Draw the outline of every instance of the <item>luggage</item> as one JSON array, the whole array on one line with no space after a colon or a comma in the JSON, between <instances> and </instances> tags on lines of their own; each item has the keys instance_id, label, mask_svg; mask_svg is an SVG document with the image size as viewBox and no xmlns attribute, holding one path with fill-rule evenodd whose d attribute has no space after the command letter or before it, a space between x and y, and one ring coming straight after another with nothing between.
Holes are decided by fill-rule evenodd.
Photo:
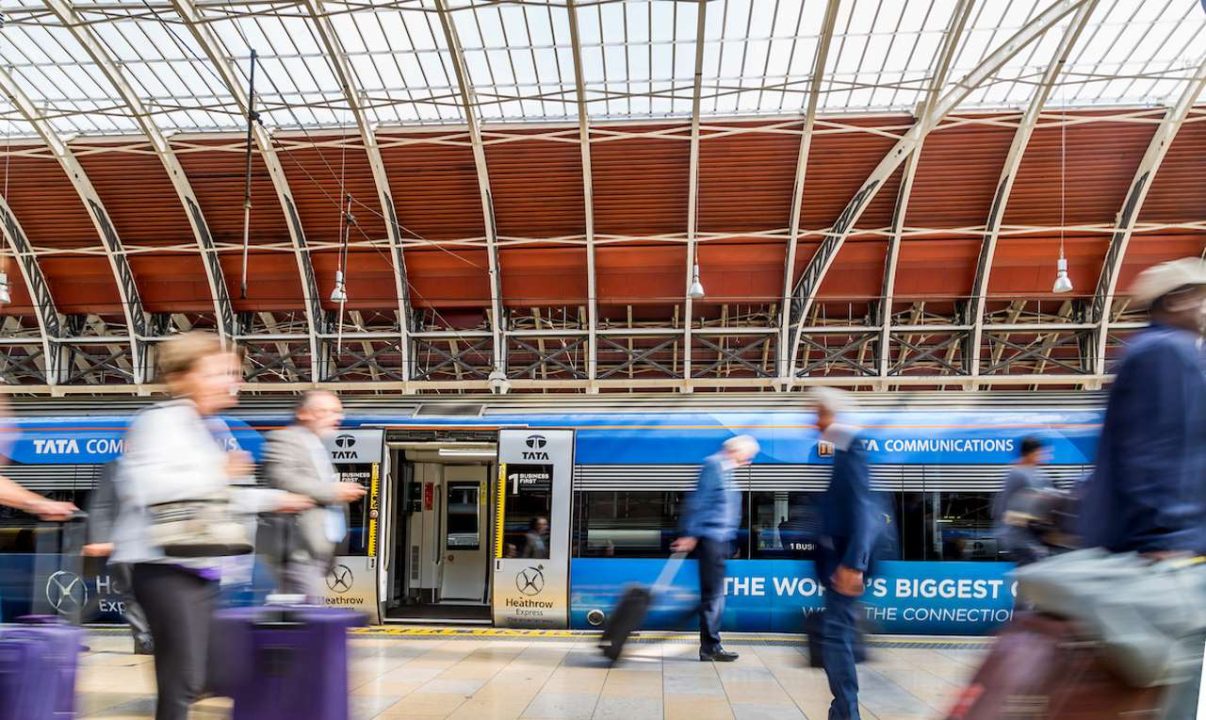
<instances>
[{"instance_id":1,"label":"luggage","mask_svg":"<svg viewBox=\"0 0 1206 720\"><path fill-rule=\"evenodd\" d=\"M947 720L1132 720L1158 720L1163 693L1160 688L1135 688L1127 685L1109 671L1098 655L1098 643L1082 640L1072 623L1057 618L1019 613L998 638L983 664L958 698Z\"/></svg>"},{"instance_id":2,"label":"luggage","mask_svg":"<svg viewBox=\"0 0 1206 720\"><path fill-rule=\"evenodd\" d=\"M75 686L79 656L82 646L83 631L53 618L26 618L27 624L0 628L0 720L65 720L75 717Z\"/></svg>"},{"instance_id":3,"label":"luggage","mask_svg":"<svg viewBox=\"0 0 1206 720\"><path fill-rule=\"evenodd\" d=\"M336 608L298 606L282 607L238 608L220 611L215 615L211 649L211 680L214 691L234 699L232 720L261 720L305 718L309 720L347 720L349 695L347 657L347 628L365 623L362 613Z\"/></svg>"},{"instance_id":4,"label":"luggage","mask_svg":"<svg viewBox=\"0 0 1206 720\"><path fill-rule=\"evenodd\" d=\"M807 638L809 666L813 668L824 669L824 664L822 653L823 612L814 612L806 615L804 625L805 633ZM865 639L867 632L865 623L860 622L855 636L854 649L855 663L864 663L867 659L867 652Z\"/></svg>"},{"instance_id":5,"label":"luggage","mask_svg":"<svg viewBox=\"0 0 1206 720\"><path fill-rule=\"evenodd\" d=\"M648 613L655 593L664 591L677 574L687 553L675 553L670 558L661 571L653 586L633 585L626 589L617 605L607 619L599 645L605 657L612 662L617 661L630 635L639 628Z\"/></svg>"},{"instance_id":6,"label":"luggage","mask_svg":"<svg viewBox=\"0 0 1206 720\"><path fill-rule=\"evenodd\" d=\"M78 512L65 522L40 524L35 532L34 582L30 590L30 614L59 617L74 625L79 625L85 618L90 593L81 551L86 541L86 513Z\"/></svg>"}]
</instances>

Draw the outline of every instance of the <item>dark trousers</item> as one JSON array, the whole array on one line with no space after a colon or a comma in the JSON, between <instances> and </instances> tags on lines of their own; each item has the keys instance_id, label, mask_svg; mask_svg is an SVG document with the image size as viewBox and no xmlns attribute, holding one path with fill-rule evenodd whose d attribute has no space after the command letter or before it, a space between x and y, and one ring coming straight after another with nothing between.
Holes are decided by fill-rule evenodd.
<instances>
[{"instance_id":1,"label":"dark trousers","mask_svg":"<svg viewBox=\"0 0 1206 720\"><path fill-rule=\"evenodd\" d=\"M145 613L135 598L133 592L132 566L126 564L111 564L106 568L115 589L119 595L124 609L123 615L130 627L136 649L149 646L151 639L150 630Z\"/></svg>"},{"instance_id":2,"label":"dark trousers","mask_svg":"<svg viewBox=\"0 0 1206 720\"><path fill-rule=\"evenodd\" d=\"M830 707L829 720L859 720L858 695L858 681L855 662L855 647L857 627L857 614L860 608L858 599L840 594L827 586L824 596L824 612L822 618L822 636L821 651L830 690L834 698Z\"/></svg>"},{"instance_id":3,"label":"dark trousers","mask_svg":"<svg viewBox=\"0 0 1206 720\"><path fill-rule=\"evenodd\" d=\"M730 553L729 542L700 537L697 546L697 554L700 584L700 642L701 652L711 653L721 646L720 630L721 620L724 605L724 589L726 573L726 561Z\"/></svg>"},{"instance_id":4,"label":"dark trousers","mask_svg":"<svg viewBox=\"0 0 1206 720\"><path fill-rule=\"evenodd\" d=\"M133 588L136 599L145 611L154 644L154 658L158 697L155 720L187 720L190 704L196 700L205 688L208 662L208 647L212 618L219 590L218 584L179 567L163 564L134 564L133 569Z\"/></svg>"}]
</instances>

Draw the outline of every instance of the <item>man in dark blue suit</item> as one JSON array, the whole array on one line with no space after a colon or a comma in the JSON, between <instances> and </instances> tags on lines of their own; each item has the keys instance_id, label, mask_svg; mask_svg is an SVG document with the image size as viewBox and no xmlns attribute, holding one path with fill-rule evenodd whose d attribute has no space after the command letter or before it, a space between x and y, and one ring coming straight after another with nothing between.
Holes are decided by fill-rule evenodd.
<instances>
[{"instance_id":1,"label":"man in dark blue suit","mask_svg":"<svg viewBox=\"0 0 1206 720\"><path fill-rule=\"evenodd\" d=\"M865 588L864 579L873 551L883 527L882 512L871 491L869 473L863 445L857 427L837 422L838 414L848 409L852 403L844 392L828 388L818 388L813 394L821 437L820 454L833 456L833 468L830 483L820 502L822 525L820 548L817 559L817 571L825 589L821 634L821 653L833 698L828 720L859 720L857 676L855 662L855 649L860 598Z\"/></svg>"},{"instance_id":2,"label":"man in dark blue suit","mask_svg":"<svg viewBox=\"0 0 1206 720\"><path fill-rule=\"evenodd\" d=\"M758 442L749 436L737 436L726 441L720 452L708 457L702 466L695 489L687 497L681 514L682 536L671 545L674 552L696 552L699 566L700 590L700 661L734 662L739 656L722 648L719 632L724 603L725 568L727 559L732 555L732 544L740 524L742 504L740 494L732 480L733 471L750 463L759 451Z\"/></svg>"}]
</instances>

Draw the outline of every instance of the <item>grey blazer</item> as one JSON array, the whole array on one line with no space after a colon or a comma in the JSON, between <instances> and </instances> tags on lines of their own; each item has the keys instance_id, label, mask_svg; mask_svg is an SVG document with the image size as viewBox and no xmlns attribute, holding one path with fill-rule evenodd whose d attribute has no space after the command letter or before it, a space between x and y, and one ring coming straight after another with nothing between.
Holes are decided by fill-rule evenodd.
<instances>
[{"instance_id":1,"label":"grey blazer","mask_svg":"<svg viewBox=\"0 0 1206 720\"><path fill-rule=\"evenodd\" d=\"M329 506L337 504L337 481L328 480L328 475L316 466L311 444L315 439L305 427L292 425L268 435L264 456L266 481L271 487L310 497L319 506L301 514L294 519L284 518L278 525L277 548L261 549L269 561L279 563L283 557L291 560L331 562L339 546L329 540L326 533L326 516ZM344 505L342 509L347 519L347 509Z\"/></svg>"}]
</instances>

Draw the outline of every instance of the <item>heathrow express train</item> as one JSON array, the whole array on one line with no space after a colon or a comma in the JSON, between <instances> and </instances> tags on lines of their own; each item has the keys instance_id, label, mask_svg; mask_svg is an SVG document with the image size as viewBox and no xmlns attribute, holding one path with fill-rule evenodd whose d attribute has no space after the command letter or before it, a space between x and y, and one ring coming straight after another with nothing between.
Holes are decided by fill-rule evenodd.
<instances>
[{"instance_id":1,"label":"heathrow express train","mask_svg":"<svg viewBox=\"0 0 1206 720\"><path fill-rule=\"evenodd\" d=\"M455 622L518 626L591 628L602 624L627 583L652 581L663 564L679 524L679 509L702 460L733 434L751 434L761 443L761 454L735 477L743 497L743 522L729 567L724 625L734 630L795 632L823 602L810 560L817 543L817 501L826 484L831 460L799 396L722 396L712 398L651 396L348 399L346 427L327 443L344 480L364 483L370 493L352 508L352 532L328 581L327 603L361 609L377 622ZM1025 435L1040 435L1051 447L1048 472L1058 484L1071 485L1089 472L1101 420L1101 396L1083 394L864 394L850 420L862 426L874 483L884 498L884 555L868 579L867 618L887 633L985 633L1011 617L1014 589L1008 563L1001 562L991 528L990 502ZM35 490L85 506L101 466L120 456L128 420L146 400L18 402L4 449L9 461L4 473ZM71 548L56 554L62 535L13 512L0 516L0 599L5 618L31 610L91 613L90 617L112 618L121 601L103 569L76 566ZM288 422L288 399L250 399L227 418L236 444L258 456L267 433ZM696 590L695 570L689 562L657 601L650 627L688 627ZM232 563L224 579L229 602L258 602L273 584L265 566Z\"/></svg>"}]
</instances>

